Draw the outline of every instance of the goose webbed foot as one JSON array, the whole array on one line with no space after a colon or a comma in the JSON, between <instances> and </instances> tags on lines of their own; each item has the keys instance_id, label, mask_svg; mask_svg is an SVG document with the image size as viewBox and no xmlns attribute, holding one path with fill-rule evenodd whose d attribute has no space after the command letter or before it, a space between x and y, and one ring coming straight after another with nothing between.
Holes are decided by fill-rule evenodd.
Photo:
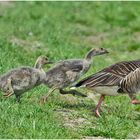
<instances>
[{"instance_id":1,"label":"goose webbed foot","mask_svg":"<svg viewBox=\"0 0 140 140\"><path fill-rule=\"evenodd\" d=\"M135 99L136 100L132 100L131 103L135 105L140 104L140 101Z\"/></svg>"},{"instance_id":2,"label":"goose webbed foot","mask_svg":"<svg viewBox=\"0 0 140 140\"><path fill-rule=\"evenodd\" d=\"M75 96L75 95L83 97L87 97L88 96L84 94L75 90L72 90L66 91L62 89L59 90L61 94L71 94Z\"/></svg>"},{"instance_id":3,"label":"goose webbed foot","mask_svg":"<svg viewBox=\"0 0 140 140\"><path fill-rule=\"evenodd\" d=\"M99 110L100 109L95 109L94 113L95 111L95 116L97 117L101 117Z\"/></svg>"},{"instance_id":4,"label":"goose webbed foot","mask_svg":"<svg viewBox=\"0 0 140 140\"><path fill-rule=\"evenodd\" d=\"M130 93L128 94L131 100L131 103L135 105L140 104L140 101L136 99L136 94L132 93Z\"/></svg>"}]
</instances>

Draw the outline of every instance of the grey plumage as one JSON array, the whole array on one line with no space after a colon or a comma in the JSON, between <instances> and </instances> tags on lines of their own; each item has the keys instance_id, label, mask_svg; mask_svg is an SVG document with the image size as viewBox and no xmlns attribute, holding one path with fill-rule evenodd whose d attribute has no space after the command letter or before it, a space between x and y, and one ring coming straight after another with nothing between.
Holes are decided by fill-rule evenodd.
<instances>
[{"instance_id":1,"label":"grey plumage","mask_svg":"<svg viewBox=\"0 0 140 140\"><path fill-rule=\"evenodd\" d=\"M45 73L43 69L42 70L42 66L48 63L50 63L46 57L42 56L40 56L37 60L34 68L32 67L22 67L14 69L1 76L0 77L0 88L5 94L3 95L8 96L6 97L13 95L14 93L18 101L20 100L20 98L21 94L31 89L36 86L40 85L45 77Z\"/></svg>"},{"instance_id":2,"label":"grey plumage","mask_svg":"<svg viewBox=\"0 0 140 140\"><path fill-rule=\"evenodd\" d=\"M131 99L133 104L139 104L140 102L136 100L136 92L140 90L140 60L137 60L133 61L125 61L117 63L102 70L97 73L87 77L76 84L75 87L85 87L97 92L101 94L102 95L96 108L96 115L99 116L100 116L98 108L99 110L101 103L104 99L104 96L107 95L118 95L122 94L127 93Z\"/></svg>"},{"instance_id":3,"label":"grey plumage","mask_svg":"<svg viewBox=\"0 0 140 140\"><path fill-rule=\"evenodd\" d=\"M63 88L70 85L72 83L76 81L81 76L88 70L91 64L90 62L83 60L65 60L60 62L55 66L51 69L46 72L46 78L44 82L44 83L50 87L55 86L62 88Z\"/></svg>"},{"instance_id":4,"label":"grey plumage","mask_svg":"<svg viewBox=\"0 0 140 140\"><path fill-rule=\"evenodd\" d=\"M101 55L109 52L105 49L101 48L95 48L97 49L93 49L88 52L84 59L74 59L66 60L58 62L55 66L46 72L46 79L44 80L44 84L51 88L58 89L59 89L60 93L63 94L75 94L83 96L86 96L81 93L81 94L74 90L69 92L65 92L63 89L66 87L71 85L72 84L88 71L91 65L92 61L92 57L97 55ZM44 102L46 102L45 101L49 95L49 94L46 96L45 96L42 98Z\"/></svg>"}]
</instances>

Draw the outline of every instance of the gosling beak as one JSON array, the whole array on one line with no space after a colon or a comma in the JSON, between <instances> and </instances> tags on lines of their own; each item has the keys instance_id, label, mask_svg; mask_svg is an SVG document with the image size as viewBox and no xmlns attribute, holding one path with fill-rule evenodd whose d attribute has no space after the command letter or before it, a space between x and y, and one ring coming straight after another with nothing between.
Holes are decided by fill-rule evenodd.
<instances>
[{"instance_id":1,"label":"gosling beak","mask_svg":"<svg viewBox=\"0 0 140 140\"><path fill-rule=\"evenodd\" d=\"M109 53L106 49L106 52L104 53Z\"/></svg>"},{"instance_id":2,"label":"gosling beak","mask_svg":"<svg viewBox=\"0 0 140 140\"><path fill-rule=\"evenodd\" d=\"M106 54L109 53L106 49L105 51L100 53L100 55Z\"/></svg>"},{"instance_id":3,"label":"gosling beak","mask_svg":"<svg viewBox=\"0 0 140 140\"><path fill-rule=\"evenodd\" d=\"M53 64L55 62L51 61L48 61L47 64Z\"/></svg>"}]
</instances>

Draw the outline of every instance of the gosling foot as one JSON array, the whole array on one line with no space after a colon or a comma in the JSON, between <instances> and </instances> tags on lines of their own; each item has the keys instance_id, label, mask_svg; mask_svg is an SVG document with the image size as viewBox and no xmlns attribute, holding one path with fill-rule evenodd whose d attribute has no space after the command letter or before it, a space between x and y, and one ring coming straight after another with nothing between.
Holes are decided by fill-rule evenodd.
<instances>
[{"instance_id":1,"label":"gosling foot","mask_svg":"<svg viewBox=\"0 0 140 140\"><path fill-rule=\"evenodd\" d=\"M48 98L49 97L44 96L42 97L41 98L39 101L40 104L45 104L47 102Z\"/></svg>"},{"instance_id":2,"label":"gosling foot","mask_svg":"<svg viewBox=\"0 0 140 140\"><path fill-rule=\"evenodd\" d=\"M13 93L8 93L8 92L4 94L5 97L9 97L13 95Z\"/></svg>"}]
</instances>

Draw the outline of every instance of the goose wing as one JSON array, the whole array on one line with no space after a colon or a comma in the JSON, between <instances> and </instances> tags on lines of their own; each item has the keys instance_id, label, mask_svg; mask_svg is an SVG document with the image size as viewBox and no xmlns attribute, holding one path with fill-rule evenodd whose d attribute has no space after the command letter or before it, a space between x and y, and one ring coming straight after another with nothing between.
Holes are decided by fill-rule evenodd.
<instances>
[{"instance_id":1,"label":"goose wing","mask_svg":"<svg viewBox=\"0 0 140 140\"><path fill-rule=\"evenodd\" d=\"M98 73L97 73L84 79L76 84L75 86L78 87L83 86L91 88L97 86L114 86L119 84L119 83L122 79L122 77L119 77L113 74L105 72L100 72Z\"/></svg>"},{"instance_id":2,"label":"goose wing","mask_svg":"<svg viewBox=\"0 0 140 140\"><path fill-rule=\"evenodd\" d=\"M116 85L118 86L121 80L125 77L130 73L132 72L130 71L135 71L136 69L140 67L140 60L135 60L137 61L131 61L127 62L125 61L117 63L106 68L97 73L90 76L84 79L75 85L77 87L84 86L88 87L92 88L90 87L101 86L116 86Z\"/></svg>"},{"instance_id":3,"label":"goose wing","mask_svg":"<svg viewBox=\"0 0 140 140\"><path fill-rule=\"evenodd\" d=\"M120 84L120 88L122 92L131 93L136 93L140 88L140 68L137 68L137 69L129 73L125 78L121 80Z\"/></svg>"},{"instance_id":4,"label":"goose wing","mask_svg":"<svg viewBox=\"0 0 140 140\"><path fill-rule=\"evenodd\" d=\"M110 73L118 76L123 77L127 76L130 72L135 70L140 67L140 60L136 60L134 61L123 61L110 66L111 67L108 67L102 70L102 71Z\"/></svg>"}]
</instances>

